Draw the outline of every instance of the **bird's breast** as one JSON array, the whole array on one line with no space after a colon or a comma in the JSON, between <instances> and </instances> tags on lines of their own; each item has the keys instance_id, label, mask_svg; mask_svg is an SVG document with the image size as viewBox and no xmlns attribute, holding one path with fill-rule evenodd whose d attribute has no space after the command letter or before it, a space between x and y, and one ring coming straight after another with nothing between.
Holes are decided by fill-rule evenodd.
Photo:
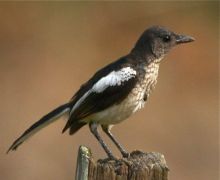
<instances>
[{"instance_id":1,"label":"bird's breast","mask_svg":"<svg viewBox=\"0 0 220 180\"><path fill-rule=\"evenodd\" d=\"M153 63L149 65L144 67L144 70L140 72L138 83L136 85L127 98L134 102L134 107L135 105L134 112L135 112L140 109L143 108L145 103L153 89L154 89L157 82L158 72L159 68L159 64Z\"/></svg>"},{"instance_id":2,"label":"bird's breast","mask_svg":"<svg viewBox=\"0 0 220 180\"><path fill-rule=\"evenodd\" d=\"M144 107L145 102L155 85L157 81L158 72L159 68L159 64L151 64L143 68L143 70L139 76L138 81L134 88L132 90L124 100L118 104L116 104L100 112L94 114L89 117L90 120L95 121L98 123L103 124L116 124L126 119L134 113L140 109Z\"/></svg>"}]
</instances>

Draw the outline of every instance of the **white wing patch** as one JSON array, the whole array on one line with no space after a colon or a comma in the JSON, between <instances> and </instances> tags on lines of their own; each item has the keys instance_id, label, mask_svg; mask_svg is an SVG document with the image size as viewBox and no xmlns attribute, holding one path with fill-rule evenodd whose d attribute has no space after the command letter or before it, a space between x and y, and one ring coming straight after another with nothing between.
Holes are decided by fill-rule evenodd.
<instances>
[{"instance_id":1,"label":"white wing patch","mask_svg":"<svg viewBox=\"0 0 220 180\"><path fill-rule=\"evenodd\" d=\"M93 85L93 87L82 96L76 103L73 107L70 113L70 115L74 112L77 107L88 97L90 93L94 92L99 93L103 92L105 89L111 86L120 86L123 82L127 81L136 76L136 71L130 67L125 67L127 68L123 68L118 71L113 71L106 76L102 78L97 82Z\"/></svg>"},{"instance_id":2,"label":"white wing patch","mask_svg":"<svg viewBox=\"0 0 220 180\"><path fill-rule=\"evenodd\" d=\"M92 90L93 92L100 93L104 91L104 90L110 86L119 86L123 83L121 82L127 81L132 78L135 77L136 73L136 71L130 67L125 67L127 68L122 68L122 69L118 71L114 71L109 74L106 76L100 79L97 83L93 85Z\"/></svg>"}]
</instances>

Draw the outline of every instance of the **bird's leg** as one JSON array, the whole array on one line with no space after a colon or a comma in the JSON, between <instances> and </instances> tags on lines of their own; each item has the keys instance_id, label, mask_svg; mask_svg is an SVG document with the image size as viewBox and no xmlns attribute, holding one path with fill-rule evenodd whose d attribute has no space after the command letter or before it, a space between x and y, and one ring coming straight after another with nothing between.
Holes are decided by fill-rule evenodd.
<instances>
[{"instance_id":1,"label":"bird's leg","mask_svg":"<svg viewBox=\"0 0 220 180\"><path fill-rule=\"evenodd\" d=\"M117 147L121 153L123 157L129 157L129 153L123 148L119 142L118 142L110 131L110 126L109 125L105 126L107 125L102 125L102 128L103 130L114 143Z\"/></svg>"},{"instance_id":2,"label":"bird's leg","mask_svg":"<svg viewBox=\"0 0 220 180\"><path fill-rule=\"evenodd\" d=\"M100 137L97 127L98 129L98 124L94 122L93 122L89 124L90 130L99 142L107 154L110 159L115 159L116 161L116 159L113 155L111 151L107 146L103 140L102 141L101 135Z\"/></svg>"}]
</instances>

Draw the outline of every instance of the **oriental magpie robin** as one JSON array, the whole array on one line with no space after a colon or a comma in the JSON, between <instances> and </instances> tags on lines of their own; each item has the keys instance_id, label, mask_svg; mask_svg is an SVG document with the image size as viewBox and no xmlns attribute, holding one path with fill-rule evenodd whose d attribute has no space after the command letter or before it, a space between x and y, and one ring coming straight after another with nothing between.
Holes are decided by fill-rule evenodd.
<instances>
[{"instance_id":1,"label":"oriental magpie robin","mask_svg":"<svg viewBox=\"0 0 220 180\"><path fill-rule=\"evenodd\" d=\"M157 81L159 66L162 59L173 47L179 44L186 43L194 41L194 38L189 36L177 34L161 26L152 26L142 34L131 51L126 55L96 72L87 82L82 85L69 102L58 107L43 117L26 130L10 147L8 151L15 150L27 139L44 127L53 122L61 116L67 113L68 117L68 120L62 132L64 132L69 128L69 134L73 134L86 124L88 124L91 131L102 146L110 159L115 159L112 153L100 136L97 128L100 124L103 130L110 138L121 152L123 157L127 157L129 155L114 137L110 131L112 125L119 123L124 120L143 107Z\"/></svg>"}]
</instances>

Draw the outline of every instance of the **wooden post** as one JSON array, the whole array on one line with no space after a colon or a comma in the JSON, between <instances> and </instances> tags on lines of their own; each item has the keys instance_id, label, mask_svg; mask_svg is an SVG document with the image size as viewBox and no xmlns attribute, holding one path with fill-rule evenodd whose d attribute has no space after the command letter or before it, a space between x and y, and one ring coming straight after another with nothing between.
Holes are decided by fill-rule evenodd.
<instances>
[{"instance_id":1,"label":"wooden post","mask_svg":"<svg viewBox=\"0 0 220 180\"><path fill-rule=\"evenodd\" d=\"M131 153L129 158L123 158L116 161L114 160L110 160L106 159L95 161L92 157L91 151L85 146L80 146L78 154L77 162L76 175L76 180L168 180L168 172L169 170L166 164L165 158L162 154L155 152L144 153L140 151L134 151Z\"/></svg>"}]
</instances>

